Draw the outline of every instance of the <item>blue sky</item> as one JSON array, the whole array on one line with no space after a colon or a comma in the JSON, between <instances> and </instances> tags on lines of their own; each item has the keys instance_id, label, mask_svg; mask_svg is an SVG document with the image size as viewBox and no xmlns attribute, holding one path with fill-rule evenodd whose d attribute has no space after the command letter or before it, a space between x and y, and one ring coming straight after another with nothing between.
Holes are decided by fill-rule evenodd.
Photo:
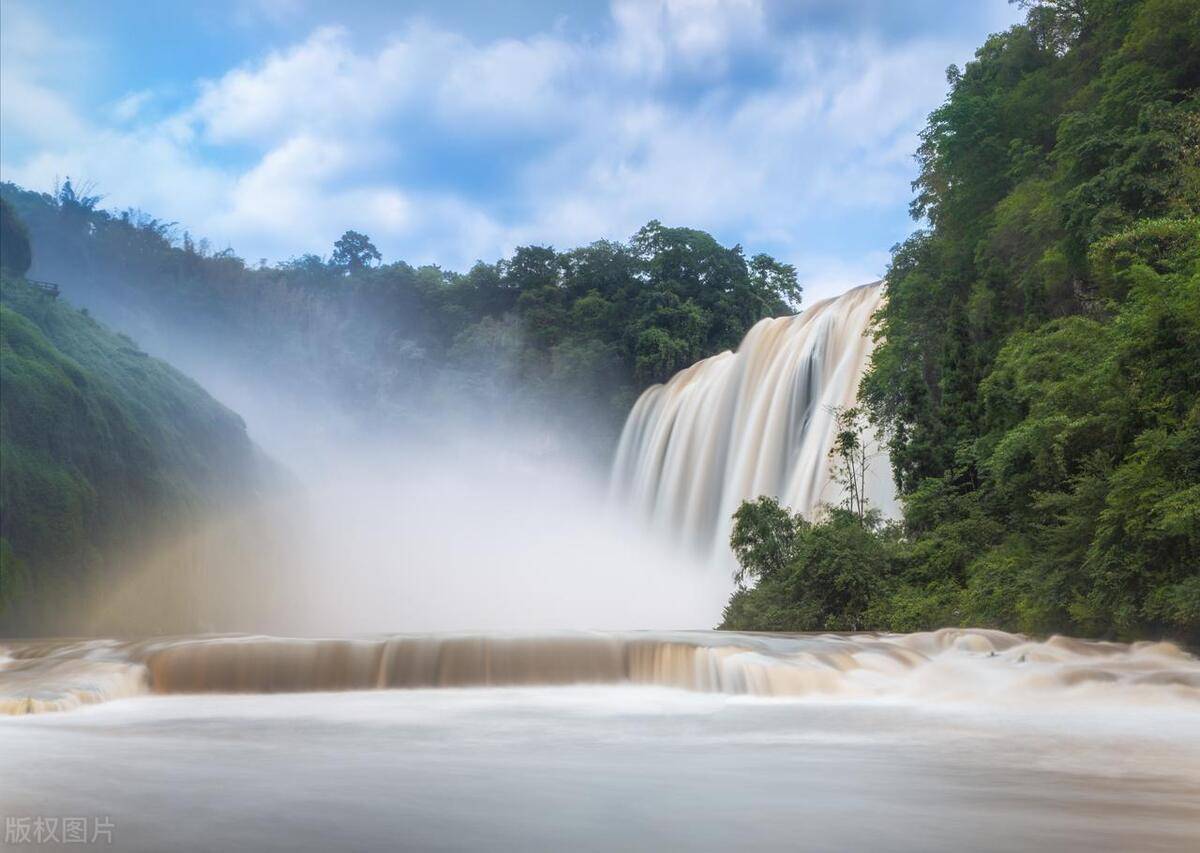
<instances>
[{"instance_id":1,"label":"blue sky","mask_svg":"<svg viewBox=\"0 0 1200 853\"><path fill-rule=\"evenodd\" d=\"M918 130L945 94L945 67L966 62L987 34L1014 24L1020 12L1003 0L790 0L615 0L610 3L503 2L258 0L193 2L3 0L0 14L0 175L39 190L66 175L93 183L108 207L138 207L248 258L274 261L307 251L325 254L343 230L369 233L386 257L461 269L532 242L566 248L600 238L624 239L651 218L697 228L795 264L810 298L834 293L882 274L889 247L913 230L907 212Z\"/></svg>"}]
</instances>

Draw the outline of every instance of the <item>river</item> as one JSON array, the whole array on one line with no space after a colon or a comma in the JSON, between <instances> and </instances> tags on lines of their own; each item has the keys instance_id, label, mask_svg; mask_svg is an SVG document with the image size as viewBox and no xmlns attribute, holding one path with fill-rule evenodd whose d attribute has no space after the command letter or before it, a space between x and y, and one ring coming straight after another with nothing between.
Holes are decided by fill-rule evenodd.
<instances>
[{"instance_id":1,"label":"river","mask_svg":"<svg viewBox=\"0 0 1200 853\"><path fill-rule=\"evenodd\" d=\"M946 631L929 634L771 637L710 632L365 638L312 640L240 637L7 644L0 694L12 716L0 718L0 814L29 830L35 818L83 818L121 850L581 849L1022 850L1193 850L1200 847L1200 661L1167 644L1116 645L1062 639L1040 642L997 632ZM353 689L360 676L383 689Z\"/></svg>"}]
</instances>

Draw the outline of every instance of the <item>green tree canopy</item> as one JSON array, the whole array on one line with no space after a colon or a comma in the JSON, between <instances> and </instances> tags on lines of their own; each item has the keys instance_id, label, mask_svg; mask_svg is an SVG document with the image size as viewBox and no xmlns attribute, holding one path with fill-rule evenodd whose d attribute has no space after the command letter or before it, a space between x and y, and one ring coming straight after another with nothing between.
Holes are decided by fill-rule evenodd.
<instances>
[{"instance_id":1,"label":"green tree canopy","mask_svg":"<svg viewBox=\"0 0 1200 853\"><path fill-rule=\"evenodd\" d=\"M367 236L355 231L347 231L334 243L334 250L330 258L330 266L351 273L361 272L380 262L382 257L377 249Z\"/></svg>"}]
</instances>

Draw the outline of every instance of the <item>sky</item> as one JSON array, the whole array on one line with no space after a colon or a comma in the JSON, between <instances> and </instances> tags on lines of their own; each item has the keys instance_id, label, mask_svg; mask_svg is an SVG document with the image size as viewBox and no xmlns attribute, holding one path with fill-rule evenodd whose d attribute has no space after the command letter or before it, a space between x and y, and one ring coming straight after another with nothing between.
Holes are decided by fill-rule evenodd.
<instances>
[{"instance_id":1,"label":"sky","mask_svg":"<svg viewBox=\"0 0 1200 853\"><path fill-rule=\"evenodd\" d=\"M1021 12L1004 0L620 0L610 2L219 0L206 2L123 0L1 0L0 5L0 178L46 192L65 176L94 187L104 207L145 211L256 263L328 251L344 230L368 233L387 260L465 270L476 260L494 261L520 245L578 246L599 239L625 240L649 220L707 230L723 242L795 264L809 301L882 276L890 248L917 227L907 214L919 130L946 95L946 66L966 63L987 36L1016 22Z\"/></svg>"}]
</instances>

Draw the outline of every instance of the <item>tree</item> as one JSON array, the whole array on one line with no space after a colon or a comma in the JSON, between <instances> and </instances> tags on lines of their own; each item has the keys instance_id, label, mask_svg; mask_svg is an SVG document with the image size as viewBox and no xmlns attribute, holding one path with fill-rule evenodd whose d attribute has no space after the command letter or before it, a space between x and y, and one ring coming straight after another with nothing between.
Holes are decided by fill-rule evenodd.
<instances>
[{"instance_id":1,"label":"tree","mask_svg":"<svg viewBox=\"0 0 1200 853\"><path fill-rule=\"evenodd\" d=\"M734 523L730 543L739 564L734 579L741 588L747 579L758 581L781 576L794 558L797 538L800 532L808 524L798 515L793 515L774 498L761 495L757 500L743 502L733 516Z\"/></svg>"},{"instance_id":2,"label":"tree","mask_svg":"<svg viewBox=\"0 0 1200 853\"><path fill-rule=\"evenodd\" d=\"M1016 5L1027 12L1027 25L1041 47L1060 55L1078 40L1090 23L1089 10L1090 3L1085 0L1009 0L1010 4Z\"/></svg>"},{"instance_id":3,"label":"tree","mask_svg":"<svg viewBox=\"0 0 1200 853\"><path fill-rule=\"evenodd\" d=\"M351 274L360 272L381 261L381 254L366 235L353 231L346 231L334 245L334 250L330 259L330 265Z\"/></svg>"},{"instance_id":4,"label":"tree","mask_svg":"<svg viewBox=\"0 0 1200 853\"><path fill-rule=\"evenodd\" d=\"M886 627L887 607L881 605L889 591L896 562L897 541L894 526L881 525L874 512L862 518L844 509L831 509L823 520L813 524L783 508L771 497L744 502L737 511L731 541L741 566L735 576L739 586L725 611L722 629L744 630L812 631L817 630L859 630ZM756 581L754 588L746 588L745 579Z\"/></svg>"},{"instance_id":5,"label":"tree","mask_svg":"<svg viewBox=\"0 0 1200 853\"><path fill-rule=\"evenodd\" d=\"M7 200L0 199L0 268L12 275L20 277L25 275L31 265L32 257L28 233L23 222L19 218Z\"/></svg>"},{"instance_id":6,"label":"tree","mask_svg":"<svg viewBox=\"0 0 1200 853\"><path fill-rule=\"evenodd\" d=\"M870 464L868 443L866 437L866 421L864 412L856 407L831 407L829 412L835 416L836 437L828 455L835 465L834 478L845 490L845 509L862 521L867 515L866 479Z\"/></svg>"},{"instance_id":7,"label":"tree","mask_svg":"<svg viewBox=\"0 0 1200 853\"><path fill-rule=\"evenodd\" d=\"M795 310L799 310L802 296L802 288L797 279L795 267L778 261L768 255L760 253L754 256L749 262L750 278L754 290L768 314L783 300Z\"/></svg>"}]
</instances>

